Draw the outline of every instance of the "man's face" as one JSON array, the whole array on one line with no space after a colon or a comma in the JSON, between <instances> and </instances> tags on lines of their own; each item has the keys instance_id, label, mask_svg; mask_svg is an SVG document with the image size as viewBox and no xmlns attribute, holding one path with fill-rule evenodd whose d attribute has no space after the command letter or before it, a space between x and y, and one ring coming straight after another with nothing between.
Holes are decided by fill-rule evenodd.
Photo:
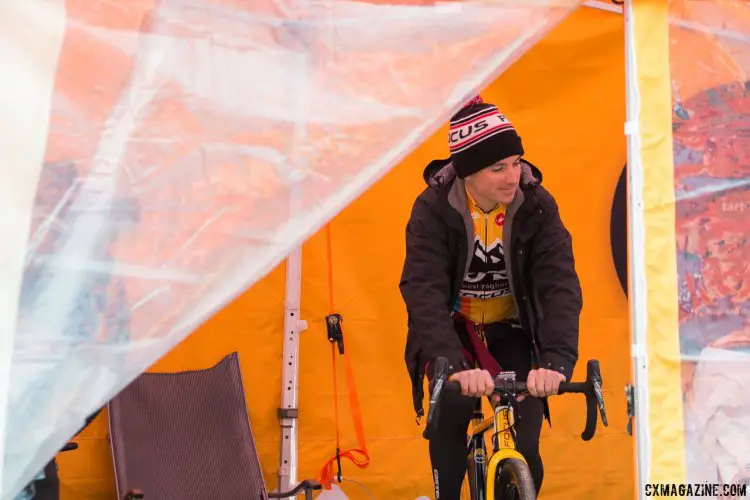
<instances>
[{"instance_id":1,"label":"man's face","mask_svg":"<svg viewBox=\"0 0 750 500\"><path fill-rule=\"evenodd\" d=\"M519 154L503 159L488 167L481 170L473 175L466 177L465 181L471 190L476 195L494 203L509 204L513 199L516 191L519 185L521 173L521 163Z\"/></svg>"}]
</instances>

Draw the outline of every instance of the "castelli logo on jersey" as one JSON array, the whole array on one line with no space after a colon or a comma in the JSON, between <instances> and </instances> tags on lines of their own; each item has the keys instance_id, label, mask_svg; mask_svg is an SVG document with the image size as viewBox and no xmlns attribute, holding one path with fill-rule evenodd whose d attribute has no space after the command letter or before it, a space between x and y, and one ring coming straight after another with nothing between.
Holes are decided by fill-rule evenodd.
<instances>
[{"instance_id":1,"label":"castelli logo on jersey","mask_svg":"<svg viewBox=\"0 0 750 500\"><path fill-rule=\"evenodd\" d=\"M503 213L501 213L496 216L495 223L499 226L503 226L505 221L505 214Z\"/></svg>"}]
</instances>

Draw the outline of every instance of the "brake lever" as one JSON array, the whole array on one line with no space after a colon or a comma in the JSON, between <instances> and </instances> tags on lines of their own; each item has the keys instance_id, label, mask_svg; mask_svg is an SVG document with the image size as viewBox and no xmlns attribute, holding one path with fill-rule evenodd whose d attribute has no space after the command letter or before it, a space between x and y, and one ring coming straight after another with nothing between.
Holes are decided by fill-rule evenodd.
<instances>
[{"instance_id":1,"label":"brake lever","mask_svg":"<svg viewBox=\"0 0 750 500\"><path fill-rule=\"evenodd\" d=\"M608 426L608 422L607 418L606 413L601 384L601 380L595 379L593 382L593 388L602 422L602 424L606 427Z\"/></svg>"},{"instance_id":2,"label":"brake lever","mask_svg":"<svg viewBox=\"0 0 750 500\"><path fill-rule=\"evenodd\" d=\"M433 415L433 408L437 408L440 398L445 379L441 377L435 379L432 389L432 394L430 400L430 407L428 413L428 422L431 421L430 415Z\"/></svg>"},{"instance_id":3,"label":"brake lever","mask_svg":"<svg viewBox=\"0 0 750 500\"><path fill-rule=\"evenodd\" d=\"M450 369L447 359L438 357L435 361L435 366L432 390L426 422L426 426L423 432L423 438L429 440L432 430L437 426L437 422L439 418L439 403L444 384L448 378L448 374Z\"/></svg>"}]
</instances>

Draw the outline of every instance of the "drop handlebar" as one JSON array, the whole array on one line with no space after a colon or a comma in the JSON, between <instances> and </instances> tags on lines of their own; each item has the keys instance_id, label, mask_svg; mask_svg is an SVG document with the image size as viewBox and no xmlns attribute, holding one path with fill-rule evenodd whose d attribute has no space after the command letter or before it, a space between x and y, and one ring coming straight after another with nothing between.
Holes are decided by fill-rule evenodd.
<instances>
[{"instance_id":1,"label":"drop handlebar","mask_svg":"<svg viewBox=\"0 0 750 500\"><path fill-rule=\"evenodd\" d=\"M564 382L560 384L558 394L575 393L585 395L587 408L586 425L580 437L585 441L592 439L595 433L597 424L597 408L604 426L608 426L605 407L602 392L602 379L598 360L589 360L587 364L587 376L584 382ZM436 358L435 367L428 413L423 437L429 440L435 431L439 417L440 402L443 392L458 394L462 391L458 382L448 380L449 364L446 358ZM501 372L495 379L495 388L493 393L514 400L516 395L527 392L527 387L525 382L516 381L514 372Z\"/></svg>"}]
</instances>

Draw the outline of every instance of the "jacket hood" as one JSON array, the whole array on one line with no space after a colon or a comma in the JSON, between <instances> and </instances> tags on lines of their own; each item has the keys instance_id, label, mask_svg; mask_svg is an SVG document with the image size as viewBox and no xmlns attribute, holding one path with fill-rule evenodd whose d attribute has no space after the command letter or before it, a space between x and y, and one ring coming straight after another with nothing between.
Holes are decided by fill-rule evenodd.
<instances>
[{"instance_id":1,"label":"jacket hood","mask_svg":"<svg viewBox=\"0 0 750 500\"><path fill-rule=\"evenodd\" d=\"M426 167L423 173L423 178L428 186L436 187L449 185L456 177L456 172L450 159L432 160ZM543 179L542 172L535 166L523 158L521 161L521 183L522 187L526 187L534 185L540 185Z\"/></svg>"},{"instance_id":2,"label":"jacket hood","mask_svg":"<svg viewBox=\"0 0 750 500\"><path fill-rule=\"evenodd\" d=\"M431 185L431 179L443 169L447 166L452 165L451 159L449 158L447 159L440 159L432 160L425 168L423 174L423 178L426 184ZM453 176L455 176L455 172L453 169Z\"/></svg>"}]
</instances>

